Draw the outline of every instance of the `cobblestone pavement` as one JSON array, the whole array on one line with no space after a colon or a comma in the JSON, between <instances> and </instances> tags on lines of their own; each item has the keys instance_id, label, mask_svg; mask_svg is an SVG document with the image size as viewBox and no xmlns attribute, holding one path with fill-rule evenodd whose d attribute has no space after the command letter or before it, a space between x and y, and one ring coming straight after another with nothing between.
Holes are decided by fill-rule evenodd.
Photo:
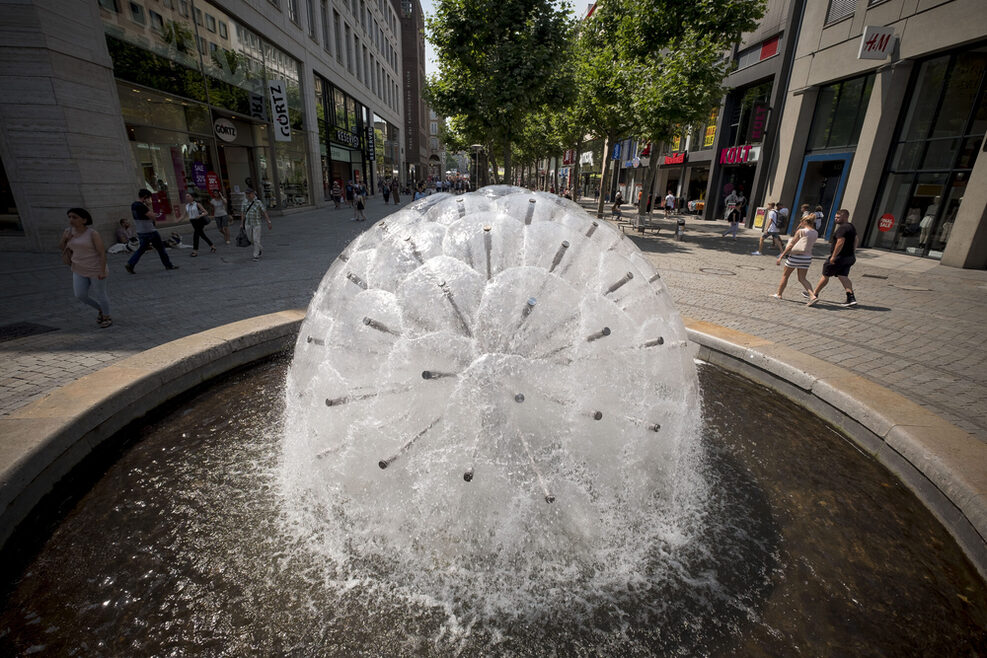
<instances>
[{"instance_id":1,"label":"cobblestone pavement","mask_svg":"<svg viewBox=\"0 0 987 658\"><path fill-rule=\"evenodd\" d=\"M781 273L774 256L753 256L758 233L746 229L737 240L719 237L727 224L688 218L684 240L674 240L674 219L658 220L664 227L657 236L627 232L658 268L683 316L714 323L775 341L848 369L904 395L987 442L987 349L983 346L987 321L987 272L942 267L933 261L873 250L862 250L851 275L860 305L854 308L840 308L844 293L835 278L823 292L818 307L805 307L793 274L783 301L771 298ZM264 232L264 254L259 262L252 262L250 250L217 243L218 253L190 258L188 248L170 251L179 271L165 271L154 253L145 254L133 276L124 271L125 255L111 255L109 288L114 326L99 330L92 310L73 299L70 274L57 254L2 253L0 261L0 412L5 415L56 387L140 351L177 338L229 322L284 309L305 307L331 262L354 237L397 207L378 198L369 201L367 222L350 222L350 210L311 210L274 218L274 230ZM49 331L14 337L11 325L28 323ZM817 260L810 269L809 280L814 285L822 269ZM821 259L828 251L829 243L819 243L814 254ZM192 230L186 225L180 229L189 243ZM215 240L218 233L212 224L205 230Z\"/></svg>"}]
</instances>

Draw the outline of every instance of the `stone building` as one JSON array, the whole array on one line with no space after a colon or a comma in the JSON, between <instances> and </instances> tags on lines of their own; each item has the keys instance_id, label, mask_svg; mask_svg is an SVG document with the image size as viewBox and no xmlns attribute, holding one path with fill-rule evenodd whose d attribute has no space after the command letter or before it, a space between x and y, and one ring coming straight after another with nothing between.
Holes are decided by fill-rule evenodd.
<instances>
[{"instance_id":1,"label":"stone building","mask_svg":"<svg viewBox=\"0 0 987 658\"><path fill-rule=\"evenodd\" d=\"M835 209L847 208L860 234L862 246L941 260L944 265L969 268L987 268L987 157L980 157L987 132L987 14L983 0L832 0L807 3L795 52L778 142L778 162L767 182L768 198L788 201L795 209L801 204L822 205L826 215L825 237L831 234Z\"/></svg>"},{"instance_id":2,"label":"stone building","mask_svg":"<svg viewBox=\"0 0 987 658\"><path fill-rule=\"evenodd\" d=\"M401 130L404 102L400 92L401 42L397 12L383 0L101 0L73 2L0 0L0 52L4 92L0 109L0 250L51 250L64 226L66 207L88 207L105 236L128 211L139 187L152 191L155 209L164 214L163 228L175 220L175 209L186 190L203 199L214 189L222 189L235 204L248 185L276 212L324 205L333 180L374 180L402 171Z\"/></svg>"}]
</instances>

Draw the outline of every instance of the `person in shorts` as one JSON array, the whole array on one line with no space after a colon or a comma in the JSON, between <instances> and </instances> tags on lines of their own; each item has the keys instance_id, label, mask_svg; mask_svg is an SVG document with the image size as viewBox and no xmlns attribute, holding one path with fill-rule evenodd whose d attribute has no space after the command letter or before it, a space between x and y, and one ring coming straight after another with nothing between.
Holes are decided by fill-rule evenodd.
<instances>
[{"instance_id":1,"label":"person in shorts","mask_svg":"<svg viewBox=\"0 0 987 658\"><path fill-rule=\"evenodd\" d=\"M766 205L766 215L761 237L760 236L758 250L752 253L752 255L762 255L765 238L770 238L773 244L780 252L783 251L783 245L780 238L781 228L781 219L777 211L775 202L768 202Z\"/></svg>"},{"instance_id":2,"label":"person in shorts","mask_svg":"<svg viewBox=\"0 0 987 658\"><path fill-rule=\"evenodd\" d=\"M841 208L836 214L835 219L836 227L832 235L832 244L830 257L824 262L822 276L810 296L806 306L814 306L818 301L820 292L827 284L830 277L836 276L843 285L846 293L846 300L841 306L850 307L857 305L851 281L848 277L851 268L855 262L855 250L858 245L858 234L855 228L849 220L849 211Z\"/></svg>"},{"instance_id":3,"label":"person in shorts","mask_svg":"<svg viewBox=\"0 0 987 658\"><path fill-rule=\"evenodd\" d=\"M231 244L229 226L230 220L227 208L227 200L222 194L220 190L213 190L211 200L210 198L211 213L216 223L216 226L223 236L227 245Z\"/></svg>"},{"instance_id":4,"label":"person in shorts","mask_svg":"<svg viewBox=\"0 0 987 658\"><path fill-rule=\"evenodd\" d=\"M812 260L812 250L818 234L814 228L815 215L807 211L802 216L799 226L778 258L775 264L781 266L783 257L785 259L784 270L776 293L771 296L777 299L782 299L785 288L793 271L797 272L798 281L804 288L802 295L807 298L812 294L812 289L807 279L807 272Z\"/></svg>"}]
</instances>

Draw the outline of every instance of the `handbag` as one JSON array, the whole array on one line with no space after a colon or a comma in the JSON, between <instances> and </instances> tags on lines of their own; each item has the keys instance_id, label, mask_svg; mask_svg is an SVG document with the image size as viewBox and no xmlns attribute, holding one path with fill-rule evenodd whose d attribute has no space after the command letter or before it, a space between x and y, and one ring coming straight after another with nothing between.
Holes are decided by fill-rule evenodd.
<instances>
[{"instance_id":1,"label":"handbag","mask_svg":"<svg viewBox=\"0 0 987 658\"><path fill-rule=\"evenodd\" d=\"M239 247L248 247L252 245L243 225L241 225L239 232L236 238L236 245Z\"/></svg>"},{"instance_id":2,"label":"handbag","mask_svg":"<svg viewBox=\"0 0 987 658\"><path fill-rule=\"evenodd\" d=\"M67 246L62 249L61 254L62 260L65 265L71 266L72 262L72 249Z\"/></svg>"}]
</instances>

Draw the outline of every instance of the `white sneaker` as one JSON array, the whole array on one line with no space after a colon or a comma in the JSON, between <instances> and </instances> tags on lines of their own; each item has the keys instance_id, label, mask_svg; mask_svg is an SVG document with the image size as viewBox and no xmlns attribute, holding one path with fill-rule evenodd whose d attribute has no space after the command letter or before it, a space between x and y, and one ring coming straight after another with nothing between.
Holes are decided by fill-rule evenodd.
<instances>
[{"instance_id":1,"label":"white sneaker","mask_svg":"<svg viewBox=\"0 0 987 658\"><path fill-rule=\"evenodd\" d=\"M780 295L776 294L772 294L771 297L780 300L784 298Z\"/></svg>"},{"instance_id":2,"label":"white sneaker","mask_svg":"<svg viewBox=\"0 0 987 658\"><path fill-rule=\"evenodd\" d=\"M760 251L755 251L750 253L752 254L750 255L755 255L759 256L762 255Z\"/></svg>"}]
</instances>

